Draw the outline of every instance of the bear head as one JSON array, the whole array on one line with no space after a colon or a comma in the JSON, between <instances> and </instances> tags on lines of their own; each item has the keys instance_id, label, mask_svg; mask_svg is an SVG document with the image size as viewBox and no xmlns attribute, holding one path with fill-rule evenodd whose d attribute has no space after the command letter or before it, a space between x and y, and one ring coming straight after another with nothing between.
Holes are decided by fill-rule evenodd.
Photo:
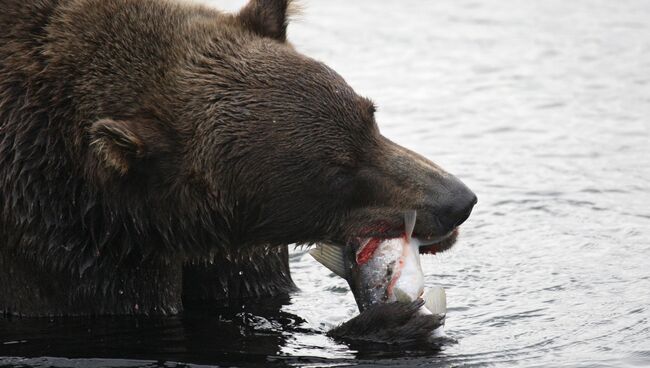
<instances>
[{"instance_id":1,"label":"bear head","mask_svg":"<svg viewBox=\"0 0 650 368\"><path fill-rule=\"evenodd\" d=\"M238 13L233 15L219 14L219 22L194 31L193 46L164 78L167 89L161 90L158 106L150 105L148 114L127 114L98 119L88 127L89 143L87 165L93 181L105 191L119 192L123 202L138 202L138 198L146 198L157 210L155 226L190 233L184 241L202 243L218 242L228 246L302 244L326 241L341 244L369 237L396 237L404 233L404 212L417 210L414 237L436 240L429 252L443 251L453 244L458 226L468 218L477 197L458 179L424 157L402 147L382 136L375 120L375 106L370 100L357 94L337 73L322 63L301 54L286 40L287 19L292 4L287 0L252 0ZM171 232L162 239L177 241ZM206 24L212 15L206 9Z\"/></svg>"}]
</instances>

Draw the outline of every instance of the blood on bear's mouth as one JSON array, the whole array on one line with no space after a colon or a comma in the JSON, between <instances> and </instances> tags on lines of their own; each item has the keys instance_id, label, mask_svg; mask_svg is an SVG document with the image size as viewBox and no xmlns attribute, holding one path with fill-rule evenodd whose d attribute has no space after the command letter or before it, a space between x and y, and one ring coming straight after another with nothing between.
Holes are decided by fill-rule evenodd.
<instances>
[{"instance_id":1,"label":"blood on bear's mouth","mask_svg":"<svg viewBox=\"0 0 650 368\"><path fill-rule=\"evenodd\" d=\"M439 236L422 236L413 232L415 217L415 211L413 211L413 223L409 226L402 225L398 227L393 226L386 222L379 222L373 225L363 228L360 232L361 235L354 238L353 244L357 250L357 263L362 264L370 259L381 242L388 239L403 237L408 239L413 238L420 244L419 249L419 254L436 254L450 249L455 243L459 234L459 228L457 227L445 235Z\"/></svg>"},{"instance_id":2,"label":"blood on bear's mouth","mask_svg":"<svg viewBox=\"0 0 650 368\"><path fill-rule=\"evenodd\" d=\"M455 228L454 230L444 236L432 238L419 237L414 234L412 238L417 240L420 244L419 251L420 254L435 254L443 252L451 248L455 243L459 234L459 228ZM382 241L396 237L390 236L383 237L375 236L376 237L362 238L356 238L357 247L360 249L357 255L356 260L358 264L364 264L372 257L375 251ZM405 236L403 233L400 237Z\"/></svg>"}]
</instances>

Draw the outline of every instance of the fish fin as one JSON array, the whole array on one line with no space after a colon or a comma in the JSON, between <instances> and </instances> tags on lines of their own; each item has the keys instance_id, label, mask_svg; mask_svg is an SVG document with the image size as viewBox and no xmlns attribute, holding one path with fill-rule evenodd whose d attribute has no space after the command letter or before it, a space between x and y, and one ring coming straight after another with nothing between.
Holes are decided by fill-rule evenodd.
<instances>
[{"instance_id":1,"label":"fish fin","mask_svg":"<svg viewBox=\"0 0 650 368\"><path fill-rule=\"evenodd\" d=\"M335 274L345 279L347 279L345 264L344 247L326 244L321 244L310 250L309 253L313 258Z\"/></svg>"},{"instance_id":2,"label":"fish fin","mask_svg":"<svg viewBox=\"0 0 650 368\"><path fill-rule=\"evenodd\" d=\"M446 293L443 287L438 286L434 286L425 292L423 297L425 301L425 305L428 310L433 314L442 316L446 315L447 310L446 301Z\"/></svg>"},{"instance_id":3,"label":"fish fin","mask_svg":"<svg viewBox=\"0 0 650 368\"><path fill-rule=\"evenodd\" d=\"M412 233L413 233L417 216L417 212L414 210L410 211L408 211L404 214L405 232L407 242L411 242Z\"/></svg>"}]
</instances>

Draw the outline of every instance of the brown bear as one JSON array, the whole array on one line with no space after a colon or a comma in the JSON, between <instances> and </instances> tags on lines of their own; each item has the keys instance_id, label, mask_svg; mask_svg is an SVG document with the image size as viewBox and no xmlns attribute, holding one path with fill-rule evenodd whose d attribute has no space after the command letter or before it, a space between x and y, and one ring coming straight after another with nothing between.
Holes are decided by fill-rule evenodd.
<instances>
[{"instance_id":1,"label":"brown bear","mask_svg":"<svg viewBox=\"0 0 650 368\"><path fill-rule=\"evenodd\" d=\"M332 69L299 53L286 39L289 0L251 0L238 14L227 14L203 6L165 0L5 0L0 13L0 263L0 311L24 316L112 314L171 314L201 302L268 296L290 292L295 287L289 273L287 245L323 242L346 244L362 237L396 237L403 231L403 212L414 209L419 212L414 237L447 237L428 251L447 250L455 240L455 228L467 218L477 198L463 183L426 159L384 138L376 127L373 102L359 95Z\"/></svg>"}]
</instances>

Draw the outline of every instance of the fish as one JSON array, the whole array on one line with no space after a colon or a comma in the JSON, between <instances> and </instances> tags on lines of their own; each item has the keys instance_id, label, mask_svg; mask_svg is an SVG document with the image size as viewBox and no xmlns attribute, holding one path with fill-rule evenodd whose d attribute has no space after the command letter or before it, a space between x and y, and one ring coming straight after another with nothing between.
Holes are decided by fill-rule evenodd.
<instances>
[{"instance_id":1,"label":"fish","mask_svg":"<svg viewBox=\"0 0 650 368\"><path fill-rule=\"evenodd\" d=\"M411 236L414 228L417 214L414 210L405 213L405 230L403 236L397 238L385 239L373 238L365 239L357 245L320 244L310 250L309 254L317 261L334 273L346 280L353 294L359 310L362 313L373 305L380 303L403 302L412 302L418 299L424 299L424 304L418 312L425 314L433 314L439 316L444 320L447 311L445 290L439 286L433 286L425 290L424 277L421 265L419 248L429 244Z\"/></svg>"}]
</instances>

